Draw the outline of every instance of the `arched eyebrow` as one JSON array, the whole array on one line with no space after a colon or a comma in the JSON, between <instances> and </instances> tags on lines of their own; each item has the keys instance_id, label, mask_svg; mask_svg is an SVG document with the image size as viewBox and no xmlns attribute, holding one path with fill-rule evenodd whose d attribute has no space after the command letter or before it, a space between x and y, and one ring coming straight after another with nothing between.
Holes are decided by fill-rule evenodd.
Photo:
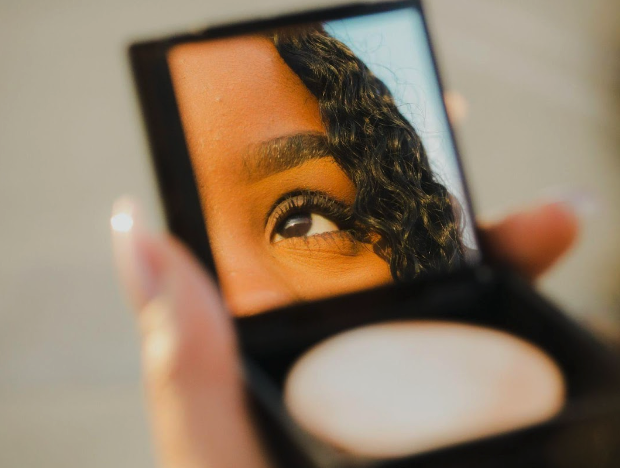
<instances>
[{"instance_id":1,"label":"arched eyebrow","mask_svg":"<svg viewBox=\"0 0 620 468\"><path fill-rule=\"evenodd\" d=\"M263 142L251 147L248 153L243 160L243 165L247 176L250 181L260 180L269 176L301 165L309 160L323 158L331 156L326 135L319 132L307 132L284 136Z\"/></svg>"}]
</instances>

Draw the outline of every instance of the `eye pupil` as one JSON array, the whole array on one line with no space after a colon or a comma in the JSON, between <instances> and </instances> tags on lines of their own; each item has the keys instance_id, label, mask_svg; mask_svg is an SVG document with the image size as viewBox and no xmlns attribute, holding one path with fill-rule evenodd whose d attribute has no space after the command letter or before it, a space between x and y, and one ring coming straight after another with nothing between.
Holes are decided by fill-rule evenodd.
<instances>
[{"instance_id":1,"label":"eye pupil","mask_svg":"<svg viewBox=\"0 0 620 468\"><path fill-rule=\"evenodd\" d=\"M310 230L312 226L312 216L308 213L298 213L288 217L282 225L279 234L284 238L302 237L306 235Z\"/></svg>"}]
</instances>

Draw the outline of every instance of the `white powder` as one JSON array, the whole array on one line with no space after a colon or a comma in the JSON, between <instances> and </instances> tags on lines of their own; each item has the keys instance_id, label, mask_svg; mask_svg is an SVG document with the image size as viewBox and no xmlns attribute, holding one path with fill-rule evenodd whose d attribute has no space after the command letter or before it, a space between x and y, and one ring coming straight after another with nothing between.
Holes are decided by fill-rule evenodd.
<instances>
[{"instance_id":1,"label":"white powder","mask_svg":"<svg viewBox=\"0 0 620 468\"><path fill-rule=\"evenodd\" d=\"M529 343L506 333L487 328L455 323L420 321L403 321L363 327L337 335L319 344L303 355L294 365L285 383L285 403L293 418L312 435L352 454L374 458L403 456L523 427L549 419L563 407L565 395L564 381L558 366L541 350Z\"/></svg>"}]
</instances>

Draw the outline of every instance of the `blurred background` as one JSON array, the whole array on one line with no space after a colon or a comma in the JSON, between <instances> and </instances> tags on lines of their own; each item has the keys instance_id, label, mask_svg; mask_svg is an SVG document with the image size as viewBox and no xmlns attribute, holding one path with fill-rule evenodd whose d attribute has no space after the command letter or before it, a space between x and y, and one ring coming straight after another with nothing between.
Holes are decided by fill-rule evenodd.
<instances>
[{"instance_id":1,"label":"blurred background","mask_svg":"<svg viewBox=\"0 0 620 468\"><path fill-rule=\"evenodd\" d=\"M153 467L154 463L142 400L137 335L113 274L108 230L111 203L119 194L132 193L143 201L153 225L161 225L158 202L125 52L128 42L216 22L335 4L324 0L166 0L29 0L0 0L0 357L0 467ZM539 283L539 287L576 318L611 343L620 333L620 1L611 0L427 0L426 6L445 82L468 100L468 117L458 130L478 214L492 217L547 196L550 191L584 190L595 193L601 202L600 212L588 220L576 249Z\"/></svg>"}]
</instances>

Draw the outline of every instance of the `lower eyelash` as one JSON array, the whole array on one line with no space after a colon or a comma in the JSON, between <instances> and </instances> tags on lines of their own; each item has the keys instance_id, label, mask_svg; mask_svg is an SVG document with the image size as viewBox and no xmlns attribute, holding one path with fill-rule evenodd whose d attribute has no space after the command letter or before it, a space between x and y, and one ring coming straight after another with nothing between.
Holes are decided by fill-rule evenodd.
<instances>
[{"instance_id":1,"label":"lower eyelash","mask_svg":"<svg viewBox=\"0 0 620 468\"><path fill-rule=\"evenodd\" d=\"M355 236L351 234L350 230L340 230L327 232L310 236L303 236L291 238L279 241L278 244L284 244L287 248L300 249L306 249L313 252L319 252L327 250L338 253L342 255L350 256L357 255L362 247L365 245L356 240Z\"/></svg>"}]
</instances>

